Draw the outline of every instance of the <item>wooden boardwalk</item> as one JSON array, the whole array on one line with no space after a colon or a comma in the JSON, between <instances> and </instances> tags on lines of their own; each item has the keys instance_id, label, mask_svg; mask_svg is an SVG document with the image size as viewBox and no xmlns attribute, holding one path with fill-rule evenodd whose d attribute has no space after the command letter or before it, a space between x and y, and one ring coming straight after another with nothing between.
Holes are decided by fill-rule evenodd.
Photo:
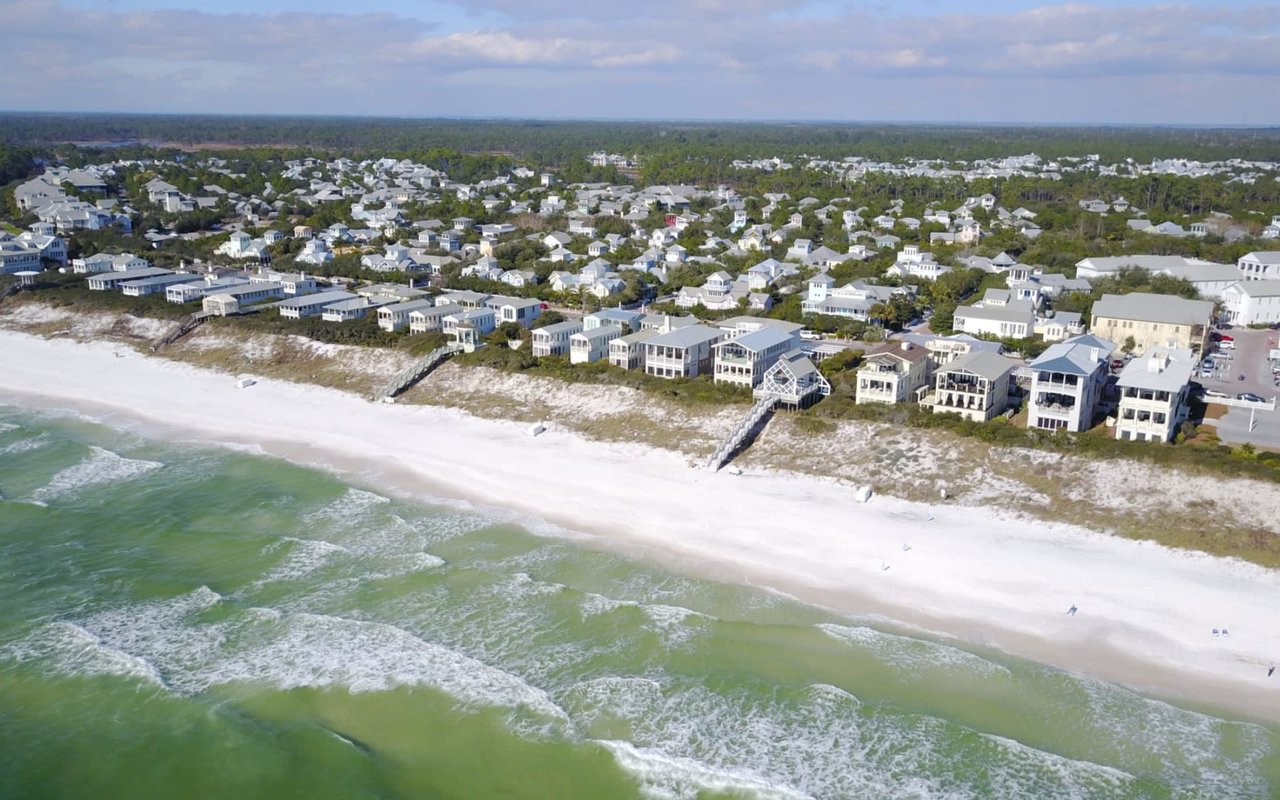
<instances>
[{"instance_id":1,"label":"wooden boardwalk","mask_svg":"<svg viewBox=\"0 0 1280 800\"><path fill-rule=\"evenodd\" d=\"M376 402L387 402L414 385L421 380L441 363L462 350L458 344L446 344L436 349L396 376L380 390L374 394L372 399Z\"/></svg>"},{"instance_id":2,"label":"wooden boardwalk","mask_svg":"<svg viewBox=\"0 0 1280 800\"><path fill-rule=\"evenodd\" d=\"M194 313L185 318L151 346L152 351L156 352L186 335L202 324L211 315L202 311Z\"/></svg>"},{"instance_id":3,"label":"wooden boardwalk","mask_svg":"<svg viewBox=\"0 0 1280 800\"><path fill-rule=\"evenodd\" d=\"M707 467L714 472L722 468L741 447L758 432L759 427L773 411L779 402L779 398L773 394L759 399L751 408L743 419L736 425L709 459Z\"/></svg>"}]
</instances>

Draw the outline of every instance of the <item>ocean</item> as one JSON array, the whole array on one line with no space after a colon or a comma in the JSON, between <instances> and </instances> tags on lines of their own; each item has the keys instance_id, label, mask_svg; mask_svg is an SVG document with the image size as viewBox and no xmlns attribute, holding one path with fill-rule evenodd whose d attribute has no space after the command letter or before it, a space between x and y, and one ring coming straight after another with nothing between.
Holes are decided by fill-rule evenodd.
<instances>
[{"instance_id":1,"label":"ocean","mask_svg":"<svg viewBox=\"0 0 1280 800\"><path fill-rule=\"evenodd\" d=\"M686 576L612 552L597 539L566 537L509 513L443 500L409 502L322 472L249 452L157 440L74 416L0 407L0 798L344 798L1071 798L1262 798L1280 795L1280 729L1200 708L1182 707L1045 665L818 609L769 591Z\"/></svg>"}]
</instances>

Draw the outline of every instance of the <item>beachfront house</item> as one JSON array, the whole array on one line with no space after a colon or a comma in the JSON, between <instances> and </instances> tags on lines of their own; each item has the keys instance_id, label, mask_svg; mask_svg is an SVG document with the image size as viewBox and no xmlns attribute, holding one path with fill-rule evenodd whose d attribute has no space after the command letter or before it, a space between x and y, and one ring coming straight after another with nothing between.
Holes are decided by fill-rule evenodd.
<instances>
[{"instance_id":1,"label":"beachfront house","mask_svg":"<svg viewBox=\"0 0 1280 800\"><path fill-rule=\"evenodd\" d=\"M934 377L932 390L921 403L935 413L955 413L970 421L984 422L994 418L1007 408L1010 380L1015 363L1009 359L990 351L974 351L961 356L938 369Z\"/></svg>"},{"instance_id":2,"label":"beachfront house","mask_svg":"<svg viewBox=\"0 0 1280 800\"><path fill-rule=\"evenodd\" d=\"M282 317L294 319L299 319L322 314L326 306L354 299L358 295L340 290L335 290L319 293L288 298L280 302L277 306Z\"/></svg>"},{"instance_id":3,"label":"beachfront house","mask_svg":"<svg viewBox=\"0 0 1280 800\"><path fill-rule=\"evenodd\" d=\"M1196 365L1196 355L1189 349L1158 346L1128 363L1117 379L1120 397L1116 418L1115 433L1117 439L1160 442L1172 442L1181 423L1188 418L1191 377Z\"/></svg>"},{"instance_id":4,"label":"beachfront house","mask_svg":"<svg viewBox=\"0 0 1280 800\"><path fill-rule=\"evenodd\" d=\"M928 350L907 341L883 343L869 351L857 374L856 404L885 403L892 404L918 401L923 395L928 377L929 365Z\"/></svg>"},{"instance_id":5,"label":"beachfront house","mask_svg":"<svg viewBox=\"0 0 1280 800\"><path fill-rule=\"evenodd\" d=\"M384 298L370 298L358 295L350 299L329 304L322 309L321 316L322 321L339 323L363 318L370 310L389 303L390 301Z\"/></svg>"},{"instance_id":6,"label":"beachfront house","mask_svg":"<svg viewBox=\"0 0 1280 800\"><path fill-rule=\"evenodd\" d=\"M240 313L243 309L254 304L284 297L283 286L277 283L243 283L236 285L225 286L213 289L202 298L202 309L205 313L217 316L228 316Z\"/></svg>"},{"instance_id":7,"label":"beachfront house","mask_svg":"<svg viewBox=\"0 0 1280 800\"><path fill-rule=\"evenodd\" d=\"M545 326L532 331L532 354L536 357L561 356L569 353L571 336L584 330L581 321L570 320Z\"/></svg>"},{"instance_id":8,"label":"beachfront house","mask_svg":"<svg viewBox=\"0 0 1280 800\"><path fill-rule=\"evenodd\" d=\"M1143 293L1132 293L1123 295L1105 294L1093 304L1090 329L1093 334L1106 340L1118 343L1127 343L1129 339L1133 340L1132 352L1141 353L1157 345L1172 343L1174 347L1186 347L1198 352L1204 351L1214 312L1214 302L1206 300L1193 300L1171 295Z\"/></svg>"},{"instance_id":9,"label":"beachfront house","mask_svg":"<svg viewBox=\"0 0 1280 800\"><path fill-rule=\"evenodd\" d=\"M190 282L192 276L186 272L166 275L153 276L125 282L120 284L121 291L125 296L140 297L158 294L164 294L169 286Z\"/></svg>"},{"instance_id":10,"label":"beachfront house","mask_svg":"<svg viewBox=\"0 0 1280 800\"><path fill-rule=\"evenodd\" d=\"M464 310L462 306L457 304L448 303L443 305L425 306L409 311L409 329L411 333L437 333L443 331L445 317Z\"/></svg>"},{"instance_id":11,"label":"beachfront house","mask_svg":"<svg viewBox=\"0 0 1280 800\"><path fill-rule=\"evenodd\" d=\"M643 342L645 353L644 358L646 374L664 378L696 377L712 370L714 357L713 346L725 337L723 331L703 325L691 325L662 333Z\"/></svg>"},{"instance_id":12,"label":"beachfront house","mask_svg":"<svg viewBox=\"0 0 1280 800\"><path fill-rule=\"evenodd\" d=\"M1028 404L1028 428L1077 432L1085 430L1092 426L1094 415L1107 380L1110 355L1116 349L1114 344L1092 335L1083 335L1054 344L1030 363L1032 379Z\"/></svg>"},{"instance_id":13,"label":"beachfront house","mask_svg":"<svg viewBox=\"0 0 1280 800\"><path fill-rule=\"evenodd\" d=\"M611 343L622 336L624 330L618 325L605 325L586 330L582 330L570 336L570 361L575 364L590 363L604 359L609 355Z\"/></svg>"},{"instance_id":14,"label":"beachfront house","mask_svg":"<svg viewBox=\"0 0 1280 800\"><path fill-rule=\"evenodd\" d=\"M714 381L718 383L734 383L750 388L757 386L763 379L765 371L785 353L796 348L799 339L795 334L772 327L763 327L753 331L736 335L719 342L713 346L714 360Z\"/></svg>"},{"instance_id":15,"label":"beachfront house","mask_svg":"<svg viewBox=\"0 0 1280 800\"><path fill-rule=\"evenodd\" d=\"M88 279L88 289L96 291L105 291L114 290L126 283L143 279L174 274L171 271L159 268L148 267L145 268L106 272L91 275ZM184 275L184 279L189 281L194 276Z\"/></svg>"},{"instance_id":16,"label":"beachfront house","mask_svg":"<svg viewBox=\"0 0 1280 800\"><path fill-rule=\"evenodd\" d=\"M809 356L799 350L791 350L780 357L764 371L760 384L754 389L753 394L758 400L775 396L783 407L795 410L809 407L831 393L831 385L820 372Z\"/></svg>"},{"instance_id":17,"label":"beachfront house","mask_svg":"<svg viewBox=\"0 0 1280 800\"><path fill-rule=\"evenodd\" d=\"M499 324L509 322L514 322L525 328L530 328L542 312L543 303L536 299L510 297L498 295L488 297L483 302L484 306L494 311Z\"/></svg>"},{"instance_id":18,"label":"beachfront house","mask_svg":"<svg viewBox=\"0 0 1280 800\"><path fill-rule=\"evenodd\" d=\"M657 329L647 328L616 338L609 343L609 360L611 365L627 370L644 369L644 342L661 334Z\"/></svg>"},{"instance_id":19,"label":"beachfront house","mask_svg":"<svg viewBox=\"0 0 1280 800\"><path fill-rule=\"evenodd\" d=\"M417 299L385 305L379 308L377 314L377 321L380 328L385 331L391 332L403 330L410 326L410 316L413 311L434 308L434 300L426 299Z\"/></svg>"}]
</instances>

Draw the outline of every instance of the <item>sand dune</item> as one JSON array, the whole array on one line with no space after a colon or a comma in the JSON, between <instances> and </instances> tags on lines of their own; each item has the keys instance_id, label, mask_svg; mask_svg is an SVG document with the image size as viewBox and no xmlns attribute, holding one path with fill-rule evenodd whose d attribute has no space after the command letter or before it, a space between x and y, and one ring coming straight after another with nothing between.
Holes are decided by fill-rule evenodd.
<instances>
[{"instance_id":1,"label":"sand dune","mask_svg":"<svg viewBox=\"0 0 1280 800\"><path fill-rule=\"evenodd\" d=\"M375 405L355 395L266 379L240 390L231 376L142 356L125 347L0 332L0 401L35 407L74 408L158 436L216 443L257 444L270 453L307 464L328 466L384 490L420 495L446 495L515 509L570 531L591 534L593 545L627 551L688 572L769 587L852 614L865 614L991 646L1170 697L1203 702L1268 719L1280 719L1280 673L1268 679L1267 668L1280 654L1280 573L1234 560L1213 558L971 507L920 504L883 497L859 504L849 484L785 473L714 474L689 467L683 455L636 445L601 444L554 428L534 439L523 424L481 420L454 410L419 406Z\"/></svg>"}]
</instances>

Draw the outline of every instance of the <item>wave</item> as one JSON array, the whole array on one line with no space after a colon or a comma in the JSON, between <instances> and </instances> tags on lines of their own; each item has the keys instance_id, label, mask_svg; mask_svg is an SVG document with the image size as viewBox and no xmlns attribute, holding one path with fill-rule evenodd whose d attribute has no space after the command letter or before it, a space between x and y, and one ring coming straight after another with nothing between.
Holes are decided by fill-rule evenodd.
<instances>
[{"instance_id":1,"label":"wave","mask_svg":"<svg viewBox=\"0 0 1280 800\"><path fill-rule=\"evenodd\" d=\"M118 670L129 669L152 676L174 693L187 697L227 684L263 684L282 691L297 688L341 688L353 692L386 691L405 686L425 686L444 692L465 706L509 708L515 714L510 721L519 731L533 733L563 728L569 718L548 694L520 677L392 625L312 613L287 613L256 607L210 619L204 613L224 604L224 597L205 586L190 593L161 601L135 604L89 616L62 626L101 653L115 654ZM50 658L57 670L79 674L86 669L76 646L48 647L49 631L38 631L14 652L19 661L38 655Z\"/></svg>"},{"instance_id":2,"label":"wave","mask_svg":"<svg viewBox=\"0 0 1280 800\"><path fill-rule=\"evenodd\" d=\"M140 683L163 689L166 685L158 669L147 660L106 644L101 639L75 623L60 621L42 626L26 639L0 650L0 658L22 662L34 660L53 662L63 672L78 676L110 675L133 679Z\"/></svg>"},{"instance_id":3,"label":"wave","mask_svg":"<svg viewBox=\"0 0 1280 800\"><path fill-rule=\"evenodd\" d=\"M893 666L900 676L917 679L932 671L950 671L961 670L986 677L1001 676L1008 677L1012 674L1006 667L956 647L942 643L887 633L863 626L848 626L830 623L820 623L816 627L832 638L868 651L877 659Z\"/></svg>"},{"instance_id":4,"label":"wave","mask_svg":"<svg viewBox=\"0 0 1280 800\"><path fill-rule=\"evenodd\" d=\"M16 424L10 423L0 422L0 434L11 432L20 429L22 426Z\"/></svg>"},{"instance_id":5,"label":"wave","mask_svg":"<svg viewBox=\"0 0 1280 800\"><path fill-rule=\"evenodd\" d=\"M867 706L849 692L823 683L793 688L765 683L717 691L670 676L655 680L606 678L579 684L559 698L585 736L604 742L624 768L636 775L647 795L659 798L696 798L706 791L766 797L908 797L922 800L994 797L1017 799L1126 796L1138 780L1123 771L1081 760L1073 760L979 733L936 717L899 711L882 705Z\"/></svg>"},{"instance_id":6,"label":"wave","mask_svg":"<svg viewBox=\"0 0 1280 800\"><path fill-rule=\"evenodd\" d=\"M50 440L46 434L42 433L38 435L18 440L0 448L0 455L14 455L39 449L48 445Z\"/></svg>"},{"instance_id":7,"label":"wave","mask_svg":"<svg viewBox=\"0 0 1280 800\"><path fill-rule=\"evenodd\" d=\"M279 540L266 546L265 552L276 552L288 546L289 550L287 557L268 572L265 576L251 584L250 590L258 589L269 583L294 580L304 577L329 564L338 557L351 554L347 548L326 541L291 537L283 537Z\"/></svg>"},{"instance_id":8,"label":"wave","mask_svg":"<svg viewBox=\"0 0 1280 800\"><path fill-rule=\"evenodd\" d=\"M138 459L130 459L100 447L90 446L88 456L74 466L61 470L52 477L48 484L33 492L32 499L44 502L65 497L86 488L130 480L162 467L162 463Z\"/></svg>"}]
</instances>

